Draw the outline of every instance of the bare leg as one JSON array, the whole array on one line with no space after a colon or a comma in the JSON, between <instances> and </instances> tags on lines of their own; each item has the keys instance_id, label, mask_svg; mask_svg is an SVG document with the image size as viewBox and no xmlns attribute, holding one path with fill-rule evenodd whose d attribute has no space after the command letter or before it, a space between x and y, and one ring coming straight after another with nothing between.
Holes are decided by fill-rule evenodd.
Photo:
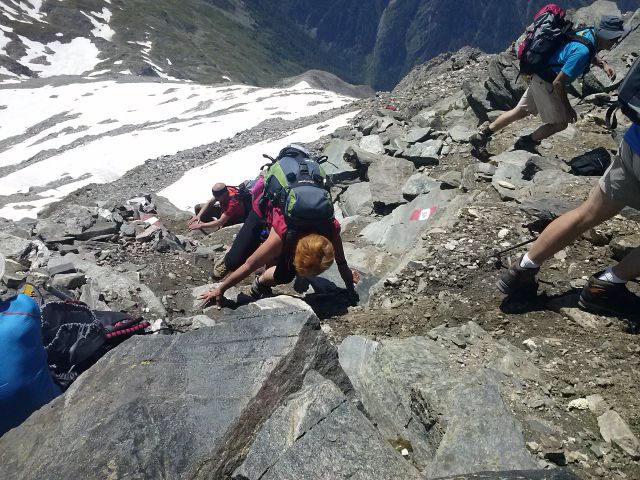
<instances>
[{"instance_id":1,"label":"bare leg","mask_svg":"<svg viewBox=\"0 0 640 480\"><path fill-rule=\"evenodd\" d=\"M630 253L617 265L613 269L613 273L621 279L629 281L638 277L640 277L640 247L636 248Z\"/></svg>"},{"instance_id":2,"label":"bare leg","mask_svg":"<svg viewBox=\"0 0 640 480\"><path fill-rule=\"evenodd\" d=\"M626 205L608 198L604 195L597 185L592 191L589 197L582 205L554 220L542 233L528 252L530 258L534 263L540 264L573 242L581 235L589 229L594 227L618 214ZM635 251L630 255L631 259L623 265L622 270L623 275L634 271L632 266L635 259L637 271L639 254L634 255Z\"/></svg>"},{"instance_id":3,"label":"bare leg","mask_svg":"<svg viewBox=\"0 0 640 480\"><path fill-rule=\"evenodd\" d=\"M512 123L516 121L525 118L530 114L525 110L516 106L515 108L500 115L489 127L492 133L496 133Z\"/></svg>"},{"instance_id":4,"label":"bare leg","mask_svg":"<svg viewBox=\"0 0 640 480\"><path fill-rule=\"evenodd\" d=\"M540 141L545 139L557 133L566 129L568 125L567 123L559 123L557 124L546 124L539 127L536 131L531 134L531 138L535 141Z\"/></svg>"},{"instance_id":5,"label":"bare leg","mask_svg":"<svg viewBox=\"0 0 640 480\"><path fill-rule=\"evenodd\" d=\"M268 268L265 272L260 275L259 279L259 283L264 286L272 287L276 285L276 280L275 282L274 274L277 266L273 266Z\"/></svg>"}]
</instances>

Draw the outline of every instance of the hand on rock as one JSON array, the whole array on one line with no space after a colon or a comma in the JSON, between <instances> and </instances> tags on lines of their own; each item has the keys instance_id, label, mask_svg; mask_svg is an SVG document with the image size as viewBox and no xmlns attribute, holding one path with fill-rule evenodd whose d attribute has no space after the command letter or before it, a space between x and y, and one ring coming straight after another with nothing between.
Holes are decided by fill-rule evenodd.
<instances>
[{"instance_id":1,"label":"hand on rock","mask_svg":"<svg viewBox=\"0 0 640 480\"><path fill-rule=\"evenodd\" d=\"M199 229L203 227L203 224L198 221L189 224L188 227L189 230L194 230Z\"/></svg>"},{"instance_id":2,"label":"hand on rock","mask_svg":"<svg viewBox=\"0 0 640 480\"><path fill-rule=\"evenodd\" d=\"M605 63L604 62L603 69L605 73L611 81L615 81L616 77L616 73L614 69L609 64Z\"/></svg>"},{"instance_id":3,"label":"hand on rock","mask_svg":"<svg viewBox=\"0 0 640 480\"><path fill-rule=\"evenodd\" d=\"M204 293L199 296L198 299L202 300L201 307L205 307L214 299L216 304L219 309L220 309L224 300L224 293L220 288L216 288Z\"/></svg>"}]
</instances>

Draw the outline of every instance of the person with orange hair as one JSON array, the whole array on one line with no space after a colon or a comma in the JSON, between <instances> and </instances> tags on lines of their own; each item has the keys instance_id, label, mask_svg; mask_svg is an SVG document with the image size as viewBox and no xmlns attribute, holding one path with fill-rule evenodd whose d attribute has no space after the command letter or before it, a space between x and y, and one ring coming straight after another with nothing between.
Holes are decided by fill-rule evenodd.
<instances>
[{"instance_id":1,"label":"person with orange hair","mask_svg":"<svg viewBox=\"0 0 640 480\"><path fill-rule=\"evenodd\" d=\"M334 218L326 224L315 225L312 229L296 231L290 229L280 208L269 206L264 213L260 206L261 178L254 188L253 215L264 217L269 233L265 241L252 252L240 252L232 256L246 258L218 287L207 292L199 297L205 305L214 299L219 307L223 300L224 292L262 267L266 267L263 273L255 277L251 290L253 298L262 298L271 294L271 286L289 283L297 278L316 276L327 270L335 261L348 293L351 302L356 303L358 299L354 286L359 280L358 273L350 269L346 260L340 233L340 223ZM240 230L228 255L234 250L235 244L244 245L239 239L245 235L252 235L248 230L245 234Z\"/></svg>"}]
</instances>

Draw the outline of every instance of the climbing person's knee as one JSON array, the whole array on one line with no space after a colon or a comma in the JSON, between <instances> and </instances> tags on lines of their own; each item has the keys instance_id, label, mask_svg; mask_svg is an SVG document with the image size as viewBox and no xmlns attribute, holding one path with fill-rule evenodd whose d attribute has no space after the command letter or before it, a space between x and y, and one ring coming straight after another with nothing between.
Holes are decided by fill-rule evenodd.
<instances>
[{"instance_id":1,"label":"climbing person's knee","mask_svg":"<svg viewBox=\"0 0 640 480\"><path fill-rule=\"evenodd\" d=\"M295 250L293 264L298 275L303 277L308 276L315 276L327 270L333 264L335 253L332 243L326 237L316 234L311 234L301 237L298 241Z\"/></svg>"}]
</instances>

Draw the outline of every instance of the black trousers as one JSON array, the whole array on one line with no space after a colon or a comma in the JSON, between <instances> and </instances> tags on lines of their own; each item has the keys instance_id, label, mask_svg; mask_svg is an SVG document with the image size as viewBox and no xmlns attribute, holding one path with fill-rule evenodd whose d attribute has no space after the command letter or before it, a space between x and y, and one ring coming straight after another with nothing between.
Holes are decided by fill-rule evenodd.
<instances>
[{"instance_id":1,"label":"black trousers","mask_svg":"<svg viewBox=\"0 0 640 480\"><path fill-rule=\"evenodd\" d=\"M213 221L214 218L219 218L221 215L221 209L219 204L213 202L206 208L206 203L201 204L197 204L194 209L197 216L202 210L201 221L204 223ZM203 207L206 210L202 211Z\"/></svg>"},{"instance_id":2,"label":"black trousers","mask_svg":"<svg viewBox=\"0 0 640 480\"><path fill-rule=\"evenodd\" d=\"M240 267L258 248L262 240L261 235L266 226L266 222L252 210L248 216L233 242L232 246L225 256L224 261L226 267L229 271L233 271ZM292 257L290 253L284 252L277 260L274 278L277 284L284 284L289 283L295 279L296 273L293 263Z\"/></svg>"},{"instance_id":3,"label":"black trousers","mask_svg":"<svg viewBox=\"0 0 640 480\"><path fill-rule=\"evenodd\" d=\"M225 256L224 261L226 267L229 271L233 271L240 267L257 249L261 242L261 233L266 227L265 220L260 218L252 209L233 242L232 246Z\"/></svg>"}]
</instances>

